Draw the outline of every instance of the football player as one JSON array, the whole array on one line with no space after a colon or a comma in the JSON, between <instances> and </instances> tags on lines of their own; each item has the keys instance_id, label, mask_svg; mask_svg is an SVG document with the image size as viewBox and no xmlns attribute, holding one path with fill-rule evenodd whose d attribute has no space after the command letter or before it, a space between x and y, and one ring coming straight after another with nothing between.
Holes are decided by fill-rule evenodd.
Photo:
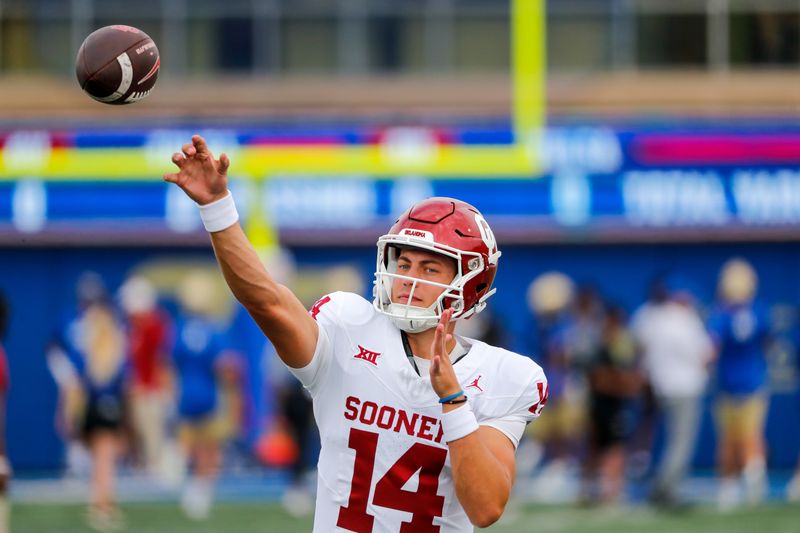
<instances>
[{"instance_id":1,"label":"football player","mask_svg":"<svg viewBox=\"0 0 800 533\"><path fill-rule=\"evenodd\" d=\"M758 299L758 274L749 261L739 258L727 260L720 271L718 287L718 302L709 317L707 326L716 349L716 376L717 398L716 410L718 458L721 477L717 496L719 510L730 511L741 505L741 477L749 505L759 504L767 495L766 443L765 436L769 394L767 354L768 345L771 341L769 312Z\"/></svg>"},{"instance_id":2,"label":"football player","mask_svg":"<svg viewBox=\"0 0 800 533\"><path fill-rule=\"evenodd\" d=\"M166 181L177 184L198 205L223 274L235 297L244 305L275 347L281 359L310 392L321 439L314 531L384 532L388 533L463 532L491 525L502 516L515 476L515 449L527 423L539 415L547 400L547 382L541 368L529 358L453 334L455 322L480 312L490 296L500 254L491 229L475 207L451 198L430 198L410 208L378 242L373 303L351 293L332 293L319 300L308 312L290 290L272 280L243 231L226 181L230 159L224 153L216 160L202 137L196 135L171 158L179 171L164 175Z\"/></svg>"}]
</instances>

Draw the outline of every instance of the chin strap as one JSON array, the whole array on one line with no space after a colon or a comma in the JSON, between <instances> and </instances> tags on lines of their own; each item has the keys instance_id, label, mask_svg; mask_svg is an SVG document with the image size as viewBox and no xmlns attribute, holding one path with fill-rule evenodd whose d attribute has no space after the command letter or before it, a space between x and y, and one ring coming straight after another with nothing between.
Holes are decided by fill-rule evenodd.
<instances>
[{"instance_id":1,"label":"chin strap","mask_svg":"<svg viewBox=\"0 0 800 533\"><path fill-rule=\"evenodd\" d=\"M492 296L496 292L496 288L489 291L479 299L477 303L469 310L461 315L458 316L457 319L465 319L471 317L471 316L480 312L486 307L488 298Z\"/></svg>"}]
</instances>

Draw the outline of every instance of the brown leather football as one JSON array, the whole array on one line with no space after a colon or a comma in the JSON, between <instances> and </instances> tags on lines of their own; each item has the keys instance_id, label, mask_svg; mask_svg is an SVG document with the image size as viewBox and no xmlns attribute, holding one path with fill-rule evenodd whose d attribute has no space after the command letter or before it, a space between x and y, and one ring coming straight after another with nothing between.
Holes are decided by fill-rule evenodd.
<instances>
[{"instance_id":1,"label":"brown leather football","mask_svg":"<svg viewBox=\"0 0 800 533\"><path fill-rule=\"evenodd\" d=\"M156 82L160 65L160 58L158 50L152 39L144 32L134 27L123 25L111 25L96 30L85 39L78 52L76 60L76 74L81 88L94 99L103 103L119 105L137 102L148 96Z\"/></svg>"}]
</instances>

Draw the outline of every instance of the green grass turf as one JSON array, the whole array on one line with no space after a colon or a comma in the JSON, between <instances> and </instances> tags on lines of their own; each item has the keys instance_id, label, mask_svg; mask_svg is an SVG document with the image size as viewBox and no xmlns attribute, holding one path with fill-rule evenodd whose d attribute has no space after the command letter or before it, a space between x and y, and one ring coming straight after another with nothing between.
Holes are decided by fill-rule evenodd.
<instances>
[{"instance_id":1,"label":"green grass turf","mask_svg":"<svg viewBox=\"0 0 800 533\"><path fill-rule=\"evenodd\" d=\"M676 515L667 515L643 508L609 510L581 509L570 507L525 507L509 509L503 519L489 530L498 533L580 532L585 533L607 532L620 533L671 533L675 532L720 533L795 533L800 531L800 506L773 505L721 515L711 508L699 508ZM158 504L128 504L123 507L128 525L123 531L149 533L186 532L204 533L209 532L274 532L279 533L310 532L312 519L298 520L289 517L278 505L259 503L217 503L210 520L200 523L191 522L183 517L175 503ZM34 532L61 533L86 532L85 507L72 505L14 504L12 510L12 530L16 533Z\"/></svg>"}]
</instances>

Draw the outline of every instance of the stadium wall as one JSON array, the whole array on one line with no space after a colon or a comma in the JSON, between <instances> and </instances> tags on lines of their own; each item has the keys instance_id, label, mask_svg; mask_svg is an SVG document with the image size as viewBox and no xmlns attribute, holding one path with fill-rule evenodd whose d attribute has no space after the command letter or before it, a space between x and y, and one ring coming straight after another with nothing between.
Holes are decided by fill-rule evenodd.
<instances>
[{"instance_id":1,"label":"stadium wall","mask_svg":"<svg viewBox=\"0 0 800 533\"><path fill-rule=\"evenodd\" d=\"M19 472L51 471L63 466L63 444L53 427L57 391L45 365L44 352L48 339L60 328L75 306L74 284L79 275L88 268L100 274L113 292L129 272L148 260L165 257L211 261L210 248L74 247L65 248L45 247L20 249L3 249L0 265L0 287L9 297L13 311L7 346L13 380L9 403L8 424L9 454ZM795 310L800 299L800 285L795 277L800 263L800 247L774 243L719 243L713 244L521 245L504 247L497 293L489 307L506 330L511 347L530 354L532 349L524 336L531 323L523 292L533 278L544 271L561 270L579 282L594 285L605 297L631 311L643 302L650 278L667 270L681 274L694 288L699 301L706 307L712 300L719 266L731 256L744 256L753 262L761 278L761 298L777 312L787 307ZM800 441L800 429L797 418L798 386L796 372L796 353L775 354L771 359L772 396L768 426L770 467L792 468ZM299 247L292 249L300 269L345 263L356 265L366 280L371 277L374 267L373 247L335 247ZM711 421L707 414L695 461L696 467L711 468L714 463L714 437ZM776 333L796 339L795 327L783 325Z\"/></svg>"}]
</instances>

